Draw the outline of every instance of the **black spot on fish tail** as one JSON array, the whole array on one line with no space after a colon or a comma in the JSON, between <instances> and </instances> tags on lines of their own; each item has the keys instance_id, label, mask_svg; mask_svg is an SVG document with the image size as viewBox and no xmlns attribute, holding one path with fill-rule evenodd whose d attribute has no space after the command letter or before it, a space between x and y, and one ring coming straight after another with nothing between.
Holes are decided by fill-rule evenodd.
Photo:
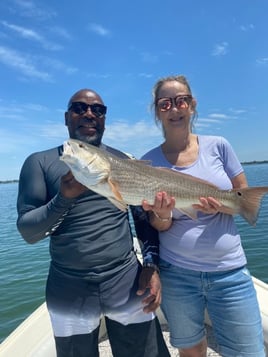
<instances>
[{"instance_id":1,"label":"black spot on fish tail","mask_svg":"<svg viewBox=\"0 0 268 357\"><path fill-rule=\"evenodd\" d=\"M250 224L254 226L255 226L258 218L261 203L263 196L267 194L268 192L268 186L260 187L262 186L258 187L251 187L240 189L233 189L235 190L238 197L239 203L239 214Z\"/></svg>"}]
</instances>

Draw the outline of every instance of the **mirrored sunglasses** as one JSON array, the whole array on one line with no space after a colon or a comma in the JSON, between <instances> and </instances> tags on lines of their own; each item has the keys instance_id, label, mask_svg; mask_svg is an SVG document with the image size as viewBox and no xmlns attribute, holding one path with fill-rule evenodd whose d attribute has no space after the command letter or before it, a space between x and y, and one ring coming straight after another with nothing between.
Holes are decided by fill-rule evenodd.
<instances>
[{"instance_id":1,"label":"mirrored sunglasses","mask_svg":"<svg viewBox=\"0 0 268 357\"><path fill-rule=\"evenodd\" d=\"M187 109L191 103L192 99L192 96L190 95L179 95L173 98L171 97L166 97L160 98L156 100L156 105L158 109L162 112L164 112L169 111L172 107L174 104L177 109Z\"/></svg>"},{"instance_id":2,"label":"mirrored sunglasses","mask_svg":"<svg viewBox=\"0 0 268 357\"><path fill-rule=\"evenodd\" d=\"M101 104L96 103L94 104L89 104L82 102L71 102L69 106L68 107L68 111L70 110L77 114L81 115L86 113L88 110L89 107L93 115L99 118L101 118L105 115L107 111L107 107Z\"/></svg>"}]
</instances>

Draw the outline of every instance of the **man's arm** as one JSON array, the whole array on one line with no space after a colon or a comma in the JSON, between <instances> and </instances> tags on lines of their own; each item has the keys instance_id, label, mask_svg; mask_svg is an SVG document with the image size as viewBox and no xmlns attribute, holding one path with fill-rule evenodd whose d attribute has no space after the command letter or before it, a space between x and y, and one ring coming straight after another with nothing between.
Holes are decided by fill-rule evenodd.
<instances>
[{"instance_id":1,"label":"man's arm","mask_svg":"<svg viewBox=\"0 0 268 357\"><path fill-rule=\"evenodd\" d=\"M130 206L132 214L137 237L142 243L142 247L143 265L148 267L150 264L155 265L156 270L158 270L159 254L159 242L158 231L152 227L149 221L147 212L145 212L141 206Z\"/></svg>"},{"instance_id":2,"label":"man's arm","mask_svg":"<svg viewBox=\"0 0 268 357\"><path fill-rule=\"evenodd\" d=\"M136 295L143 295L148 288L149 292L143 300L144 308L144 312L147 313L155 311L160 305L161 301L161 284L159 274L158 264L159 258L159 245L158 232L150 224L148 220L147 214L141 207L137 206L138 207L131 207L132 214L134 222L137 238L141 241L142 245L143 264L143 268L139 278L139 287Z\"/></svg>"},{"instance_id":3,"label":"man's arm","mask_svg":"<svg viewBox=\"0 0 268 357\"><path fill-rule=\"evenodd\" d=\"M46 174L45 169L35 155L31 155L25 162L22 168L20 175L18 196L17 203L17 213L18 211L17 227L21 235L27 242L32 244L52 234L62 222L65 216L76 200L72 198L65 198L59 191L52 199L48 197Z\"/></svg>"}]
</instances>

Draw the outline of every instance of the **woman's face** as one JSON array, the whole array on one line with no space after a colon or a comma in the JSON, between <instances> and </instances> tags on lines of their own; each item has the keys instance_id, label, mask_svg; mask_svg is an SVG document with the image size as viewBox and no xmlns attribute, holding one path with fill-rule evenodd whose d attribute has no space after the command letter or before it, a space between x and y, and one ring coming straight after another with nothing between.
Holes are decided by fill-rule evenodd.
<instances>
[{"instance_id":1,"label":"woman's face","mask_svg":"<svg viewBox=\"0 0 268 357\"><path fill-rule=\"evenodd\" d=\"M195 109L196 102L189 92L185 85L177 81L167 81L161 86L159 90L155 101L156 105L155 109L157 118L161 121L164 131L170 130L174 130L176 128L189 128L191 122L191 118L194 113Z\"/></svg>"}]
</instances>

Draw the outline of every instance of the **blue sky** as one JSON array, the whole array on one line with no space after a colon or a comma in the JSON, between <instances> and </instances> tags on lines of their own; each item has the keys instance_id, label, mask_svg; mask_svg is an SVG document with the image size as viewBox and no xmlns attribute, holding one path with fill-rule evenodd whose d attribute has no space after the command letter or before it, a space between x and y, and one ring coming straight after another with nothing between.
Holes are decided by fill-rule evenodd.
<instances>
[{"instance_id":1,"label":"blue sky","mask_svg":"<svg viewBox=\"0 0 268 357\"><path fill-rule=\"evenodd\" d=\"M148 150L162 142L161 130L156 126L150 108L152 87L160 77L177 74L184 74L190 82L193 93L198 102L198 118L195 129L198 134L222 135L230 141L241 161L268 160L268 20L268 2L264 0L187 0L136 0L131 2L124 0L65 0L0 0L0 137L0 180L17 179L24 160L32 152L46 149L60 144L69 136L63 120L67 101L73 93L82 88L92 88L100 94L108 107L104 142L139 157Z\"/></svg>"}]
</instances>

